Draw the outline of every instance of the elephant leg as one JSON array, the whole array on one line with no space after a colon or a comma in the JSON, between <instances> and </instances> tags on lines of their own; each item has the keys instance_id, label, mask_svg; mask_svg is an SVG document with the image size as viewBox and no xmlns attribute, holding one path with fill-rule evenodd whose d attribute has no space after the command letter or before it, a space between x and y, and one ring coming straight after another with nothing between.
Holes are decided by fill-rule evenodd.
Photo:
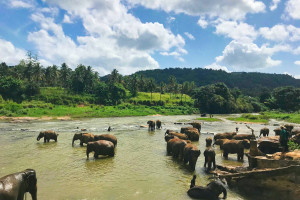
<instances>
[{"instance_id":1,"label":"elephant leg","mask_svg":"<svg viewBox=\"0 0 300 200\"><path fill-rule=\"evenodd\" d=\"M209 172L211 170L212 162L208 162L208 168L207 168Z\"/></svg>"},{"instance_id":2,"label":"elephant leg","mask_svg":"<svg viewBox=\"0 0 300 200\"><path fill-rule=\"evenodd\" d=\"M46 143L46 138L44 138L44 143Z\"/></svg>"},{"instance_id":3,"label":"elephant leg","mask_svg":"<svg viewBox=\"0 0 300 200\"><path fill-rule=\"evenodd\" d=\"M98 155L95 151L94 156L94 158L97 159L98 157Z\"/></svg>"},{"instance_id":4,"label":"elephant leg","mask_svg":"<svg viewBox=\"0 0 300 200\"><path fill-rule=\"evenodd\" d=\"M57 141L57 137L56 136L54 140L55 140L56 143Z\"/></svg>"},{"instance_id":5,"label":"elephant leg","mask_svg":"<svg viewBox=\"0 0 300 200\"><path fill-rule=\"evenodd\" d=\"M80 146L83 146L83 142L81 140L80 142Z\"/></svg>"},{"instance_id":6,"label":"elephant leg","mask_svg":"<svg viewBox=\"0 0 300 200\"><path fill-rule=\"evenodd\" d=\"M228 158L228 154L225 150L223 153L223 157Z\"/></svg>"},{"instance_id":7,"label":"elephant leg","mask_svg":"<svg viewBox=\"0 0 300 200\"><path fill-rule=\"evenodd\" d=\"M205 167L206 169L207 160L207 156L205 156L204 168Z\"/></svg>"},{"instance_id":8,"label":"elephant leg","mask_svg":"<svg viewBox=\"0 0 300 200\"><path fill-rule=\"evenodd\" d=\"M214 157L212 163L213 161L213 169L216 169L216 164L215 159Z\"/></svg>"},{"instance_id":9,"label":"elephant leg","mask_svg":"<svg viewBox=\"0 0 300 200\"><path fill-rule=\"evenodd\" d=\"M50 139L47 139L48 144L50 141Z\"/></svg>"}]
</instances>

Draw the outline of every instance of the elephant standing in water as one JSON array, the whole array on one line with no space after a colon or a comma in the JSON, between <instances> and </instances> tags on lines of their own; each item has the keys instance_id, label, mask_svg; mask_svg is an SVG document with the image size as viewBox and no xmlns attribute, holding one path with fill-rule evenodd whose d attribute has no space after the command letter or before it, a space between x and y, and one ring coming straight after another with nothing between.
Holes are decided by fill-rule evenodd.
<instances>
[{"instance_id":1,"label":"elephant standing in water","mask_svg":"<svg viewBox=\"0 0 300 200\"><path fill-rule=\"evenodd\" d=\"M217 168L216 167L215 158L215 152L211 145L212 143L212 138L208 137L210 138L206 138L206 150L204 151L205 161L204 165L205 169L207 164L208 165L207 170L208 171L212 170L211 169L212 164L213 165L213 169Z\"/></svg>"},{"instance_id":2,"label":"elephant standing in water","mask_svg":"<svg viewBox=\"0 0 300 200\"><path fill-rule=\"evenodd\" d=\"M206 187L200 186L195 186L189 189L187 193L192 198L202 199L209 200L219 200L219 196L222 192L223 194L223 199L226 199L227 195L227 191L223 183L219 180L215 181L213 181L209 183Z\"/></svg>"},{"instance_id":3,"label":"elephant standing in water","mask_svg":"<svg viewBox=\"0 0 300 200\"><path fill-rule=\"evenodd\" d=\"M259 137L261 137L262 134L264 138L265 137L269 135L269 129L265 127L266 128L262 128L260 131L260 133Z\"/></svg>"},{"instance_id":4,"label":"elephant standing in water","mask_svg":"<svg viewBox=\"0 0 300 200\"><path fill-rule=\"evenodd\" d=\"M57 142L57 138L59 134L58 134L55 132L51 130L47 130L49 131L41 131L37 138L37 142L38 141L42 138L44 137L44 143L51 141L49 140L52 139L56 142Z\"/></svg>"},{"instance_id":5,"label":"elephant standing in water","mask_svg":"<svg viewBox=\"0 0 300 200\"><path fill-rule=\"evenodd\" d=\"M148 130L154 131L155 129L155 121L154 120L150 120L147 122L148 126Z\"/></svg>"},{"instance_id":6,"label":"elephant standing in water","mask_svg":"<svg viewBox=\"0 0 300 200\"><path fill-rule=\"evenodd\" d=\"M116 136L109 134L102 134L100 135L94 135L94 141L103 140L111 141L114 145L115 146L117 146L117 140Z\"/></svg>"},{"instance_id":7,"label":"elephant standing in water","mask_svg":"<svg viewBox=\"0 0 300 200\"><path fill-rule=\"evenodd\" d=\"M93 151L94 153L94 158L98 158L99 155L106 155L111 156L113 157L115 153L114 150L114 144L112 142L105 140L97 140L99 141L89 142L87 145L86 153L87 157L88 160L89 156L89 153Z\"/></svg>"},{"instance_id":8,"label":"elephant standing in water","mask_svg":"<svg viewBox=\"0 0 300 200\"><path fill-rule=\"evenodd\" d=\"M26 192L28 192L31 194L32 200L37 200L37 181L36 174L35 170L31 169L26 169L24 171L8 175L1 178L0 179L0 200L23 200Z\"/></svg>"},{"instance_id":9,"label":"elephant standing in water","mask_svg":"<svg viewBox=\"0 0 300 200\"><path fill-rule=\"evenodd\" d=\"M161 129L162 127L162 125L160 124L162 124L160 120L156 120L156 127L157 129Z\"/></svg>"},{"instance_id":10,"label":"elephant standing in water","mask_svg":"<svg viewBox=\"0 0 300 200\"><path fill-rule=\"evenodd\" d=\"M83 146L83 143L88 144L86 143L94 141L94 135L90 133L75 133L73 137L72 144L73 147L74 145L74 141L76 140L80 140L80 146Z\"/></svg>"},{"instance_id":11,"label":"elephant standing in water","mask_svg":"<svg viewBox=\"0 0 300 200\"><path fill-rule=\"evenodd\" d=\"M195 165L196 167L197 160L201 153L196 146L190 143L187 143L184 148L183 150L183 154L184 162L185 164L189 162L190 169L194 171L195 169Z\"/></svg>"}]
</instances>

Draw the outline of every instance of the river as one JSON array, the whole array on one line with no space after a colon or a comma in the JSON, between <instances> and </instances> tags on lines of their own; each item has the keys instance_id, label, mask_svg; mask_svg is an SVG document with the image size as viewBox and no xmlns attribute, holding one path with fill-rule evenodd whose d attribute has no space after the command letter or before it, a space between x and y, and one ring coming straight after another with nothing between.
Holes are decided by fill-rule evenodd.
<instances>
[{"instance_id":1,"label":"river","mask_svg":"<svg viewBox=\"0 0 300 200\"><path fill-rule=\"evenodd\" d=\"M180 130L181 125L175 125L174 122L191 121L200 116L190 115L188 116L156 116L88 119L84 119L69 121L35 121L27 123L16 123L0 122L0 177L29 168L35 169L37 173L38 185L38 199L46 200L53 199L57 200L64 199L83 199L87 200L98 199L170 199L175 200L190 199L186 192L189 188L190 181L193 175L197 174L196 185L206 185L212 176L205 173L203 168L204 160L205 138L214 133L229 131L233 132L238 125L240 133L252 133L244 124L227 121L219 122L204 122L199 142L193 142L201 151L195 171L191 172L183 163L166 155L166 143L163 138L166 129ZM113 128L112 132L118 139L115 157L109 158L94 159L91 154L88 161L85 154L86 148L79 145L79 141L75 141L75 147L71 146L73 134L82 128L86 128L88 132L95 134L107 133L108 126ZM216 146L216 163L224 165L247 166L247 160L246 155L243 162L238 162L235 155L229 155L229 160L224 160L221 156L221 151ZM35 140L41 130L53 130L59 133L58 142L43 143L43 138L39 141ZM160 119L163 123L163 128L150 133L147 128L140 128L150 119ZM228 190L228 199L247 199L232 191ZM256 124L251 126L254 130L257 136L264 125ZM31 195L27 194L27 200ZM275 133L271 131L271 136Z\"/></svg>"}]
</instances>

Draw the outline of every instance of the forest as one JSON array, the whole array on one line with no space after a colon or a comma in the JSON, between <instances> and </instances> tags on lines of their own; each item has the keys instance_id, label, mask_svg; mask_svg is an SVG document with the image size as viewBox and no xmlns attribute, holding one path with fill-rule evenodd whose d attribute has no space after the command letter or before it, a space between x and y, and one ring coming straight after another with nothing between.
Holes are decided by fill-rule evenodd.
<instances>
[{"instance_id":1,"label":"forest","mask_svg":"<svg viewBox=\"0 0 300 200\"><path fill-rule=\"evenodd\" d=\"M123 76L115 69L108 75L101 77L91 66L79 65L73 70L65 62L59 66L54 65L46 67L41 66L37 58L29 52L27 59L21 60L19 64L14 66L8 66L4 62L0 64L0 114L5 115L15 113L16 109L11 108L10 104L20 104L24 108L29 109L28 104L48 104L64 106L88 105L103 106L115 106L124 104L128 105L158 107L163 107L172 106L172 109L182 106L181 110L190 110L185 114L190 114L194 112L209 113L243 113L258 112L272 110L276 110L288 112L295 112L300 110L300 81L288 75L276 74L250 73L229 73L219 70L177 68L169 69L141 71L128 76ZM28 114L28 110L23 112Z\"/></svg>"}]
</instances>

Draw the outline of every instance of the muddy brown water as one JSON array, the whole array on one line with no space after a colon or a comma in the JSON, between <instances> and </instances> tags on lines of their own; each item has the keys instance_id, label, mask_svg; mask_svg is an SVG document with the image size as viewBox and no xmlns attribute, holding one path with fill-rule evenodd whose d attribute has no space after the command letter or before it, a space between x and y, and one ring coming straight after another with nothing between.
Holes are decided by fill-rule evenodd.
<instances>
[{"instance_id":1,"label":"muddy brown water","mask_svg":"<svg viewBox=\"0 0 300 200\"><path fill-rule=\"evenodd\" d=\"M57 200L64 199L141 199L145 200L150 199L190 199L186 192L189 188L190 181L193 175L197 174L196 185L206 185L212 176L205 173L203 168L204 160L203 152L205 148L205 138L214 135L208 134L234 130L237 125L240 133L252 133L244 124L236 124L230 121L216 122L205 122L202 126L200 141L194 143L201 151L195 171L191 172L182 162L166 155L166 143L163 138L166 129L180 130L181 125L175 125L174 122L185 122L193 120L199 116L192 115L190 116L156 116L134 117L88 119L69 121L60 121L17 123L0 122L0 177L29 168L35 169L37 173L38 185L38 199L53 199ZM71 146L73 134L83 127L89 132L96 134L107 133L108 126L114 128L112 132L118 139L115 157L95 159L91 155L89 160L86 159L86 147L80 147L79 141L75 141L75 147ZM248 162L246 156L243 162L238 162L235 155L230 155L228 160L224 160L221 156L221 151L216 146L216 164L240 166L247 166ZM54 130L59 133L58 142L43 143L43 139L39 141L35 140L40 130ZM145 128L141 128L140 125L145 125L148 119L160 119L163 123L163 129L150 132ZM247 199L233 191L228 190L228 199ZM264 125L256 124L251 126L257 135ZM27 200L31 195L27 194ZM270 127L272 131L274 127Z\"/></svg>"}]
</instances>

